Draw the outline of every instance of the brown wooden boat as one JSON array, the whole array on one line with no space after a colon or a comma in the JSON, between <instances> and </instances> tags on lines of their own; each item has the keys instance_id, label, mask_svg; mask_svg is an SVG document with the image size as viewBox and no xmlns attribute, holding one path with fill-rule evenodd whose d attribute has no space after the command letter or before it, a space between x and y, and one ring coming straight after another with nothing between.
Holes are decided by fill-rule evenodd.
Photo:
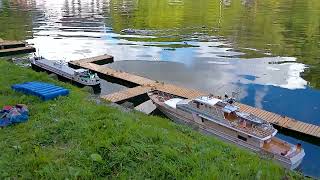
<instances>
[{"instance_id":1,"label":"brown wooden boat","mask_svg":"<svg viewBox=\"0 0 320 180\"><path fill-rule=\"evenodd\" d=\"M277 130L267 121L251 114L239 111L238 107L234 105L235 99L226 97L223 99L212 96L204 96L193 99L186 99L167 93L159 91L150 91L148 94L150 98L160 111L162 112L171 119L176 122L199 127L199 130L207 134L211 134L227 141L249 149L262 155L269 157L271 157L287 168L294 169L298 167L302 161L305 154L303 149L300 144L296 145L293 145L276 137Z\"/></svg>"}]
</instances>

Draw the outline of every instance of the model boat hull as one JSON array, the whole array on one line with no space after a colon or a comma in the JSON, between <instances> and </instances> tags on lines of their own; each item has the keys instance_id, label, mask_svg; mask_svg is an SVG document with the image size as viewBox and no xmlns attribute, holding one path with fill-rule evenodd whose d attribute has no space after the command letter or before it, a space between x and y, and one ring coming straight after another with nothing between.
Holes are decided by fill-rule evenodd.
<instances>
[{"instance_id":1,"label":"model boat hull","mask_svg":"<svg viewBox=\"0 0 320 180\"><path fill-rule=\"evenodd\" d=\"M32 62L31 65L34 70L38 70L45 71L49 73L53 73L65 79L69 80L76 85L80 87L89 86L96 88L100 87L100 82L86 82L80 81L73 76L73 73L70 67L70 71L69 68L63 68L67 70L65 70L57 68L40 63L34 62Z\"/></svg>"},{"instance_id":2,"label":"model boat hull","mask_svg":"<svg viewBox=\"0 0 320 180\"><path fill-rule=\"evenodd\" d=\"M305 154L303 150L298 154L292 158L288 158L265 151L263 149L253 146L238 139L222 131L217 128L212 128L205 126L202 124L198 123L192 119L189 119L183 116L174 109L158 104L153 101L159 110L169 118L175 122L181 124L185 124L194 128L203 133L216 136L217 137L222 140L232 143L250 150L259 154L264 157L269 158L271 158L275 160L285 167L289 169L294 169L298 167L300 165Z\"/></svg>"}]
</instances>

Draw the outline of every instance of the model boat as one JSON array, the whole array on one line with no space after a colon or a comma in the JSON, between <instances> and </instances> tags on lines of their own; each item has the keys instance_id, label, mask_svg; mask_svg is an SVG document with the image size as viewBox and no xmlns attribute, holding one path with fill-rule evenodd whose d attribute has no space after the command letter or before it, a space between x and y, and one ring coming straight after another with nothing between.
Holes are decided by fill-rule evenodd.
<instances>
[{"instance_id":1,"label":"model boat","mask_svg":"<svg viewBox=\"0 0 320 180\"><path fill-rule=\"evenodd\" d=\"M214 135L224 140L249 149L267 157L271 157L279 162L287 168L292 169L297 168L302 161L305 154L303 149L300 144L294 145L275 137L277 130L267 121L249 113L241 112L235 104L235 99L227 97L227 96L223 99L212 96L212 95L200 97L193 99L184 99L165 92L157 91L150 91L148 94L150 98L160 111L171 119L176 122L198 127L199 130L205 133Z\"/></svg>"},{"instance_id":2,"label":"model boat","mask_svg":"<svg viewBox=\"0 0 320 180\"><path fill-rule=\"evenodd\" d=\"M46 59L42 57L34 57L30 59L32 67L33 68L35 68L47 71L58 75L74 82L79 85L84 86L100 86L100 79L97 75L97 74L90 73L90 71L86 69L74 69L70 67L63 61L55 61Z\"/></svg>"}]
</instances>

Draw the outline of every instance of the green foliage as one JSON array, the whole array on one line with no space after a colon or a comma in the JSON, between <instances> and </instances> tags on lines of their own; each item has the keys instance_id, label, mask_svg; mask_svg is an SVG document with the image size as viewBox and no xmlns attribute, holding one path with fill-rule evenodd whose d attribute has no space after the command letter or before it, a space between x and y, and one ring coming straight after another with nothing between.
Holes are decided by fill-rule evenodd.
<instances>
[{"instance_id":1,"label":"green foliage","mask_svg":"<svg viewBox=\"0 0 320 180\"><path fill-rule=\"evenodd\" d=\"M0 2L0 38L8 40L21 40L26 39L26 36L32 36L31 31L32 33L32 17L30 16L30 12L23 10L22 11L15 8L8 8L11 6L17 6L16 2L14 2L5 0ZM24 9L23 5L24 6L28 6L22 2L21 3L21 8Z\"/></svg>"},{"instance_id":2,"label":"green foliage","mask_svg":"<svg viewBox=\"0 0 320 180\"><path fill-rule=\"evenodd\" d=\"M0 147L1 151L0 172L0 178L23 178L32 179L45 178L54 179L77 178L94 179L100 177L112 178L155 179L250 179L279 179L287 177L296 178L302 177L294 172L289 172L269 160L263 160L254 154L222 142L214 138L202 135L184 126L174 124L168 120L159 117L147 116L139 112L128 113L103 105L98 105L88 100L87 93L73 86L53 80L43 73L36 73L29 69L21 68L4 61L0 61L0 70L2 74L0 78L0 106L21 103L27 104L30 111L30 120L24 123L3 128L0 133ZM63 86L71 90L71 94L67 97L60 97L54 100L43 102L39 98L12 91L10 85L34 80L48 82Z\"/></svg>"}]
</instances>

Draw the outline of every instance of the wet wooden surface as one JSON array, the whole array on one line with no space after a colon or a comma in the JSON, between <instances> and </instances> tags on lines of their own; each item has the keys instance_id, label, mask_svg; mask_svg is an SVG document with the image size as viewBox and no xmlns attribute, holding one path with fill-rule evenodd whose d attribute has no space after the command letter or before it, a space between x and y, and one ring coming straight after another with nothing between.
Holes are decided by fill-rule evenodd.
<instances>
[{"instance_id":1,"label":"wet wooden surface","mask_svg":"<svg viewBox=\"0 0 320 180\"><path fill-rule=\"evenodd\" d=\"M136 86L138 87L130 88L114 93L103 96L101 96L102 99L116 103L116 102L120 102L137 96L144 94L151 90L152 89L148 87Z\"/></svg>"},{"instance_id":2,"label":"wet wooden surface","mask_svg":"<svg viewBox=\"0 0 320 180\"><path fill-rule=\"evenodd\" d=\"M34 52L37 50L33 47L29 46L25 47L12 48L6 49L0 49L0 56L5 56L17 54L28 53Z\"/></svg>"},{"instance_id":3,"label":"wet wooden surface","mask_svg":"<svg viewBox=\"0 0 320 180\"><path fill-rule=\"evenodd\" d=\"M88 58L81 59L76 61L72 61L68 63L71 64L79 66L85 65L87 63L96 63L100 61L108 61L108 60L113 62L113 56L112 56L105 54L106 55L102 55Z\"/></svg>"},{"instance_id":4,"label":"wet wooden surface","mask_svg":"<svg viewBox=\"0 0 320 180\"><path fill-rule=\"evenodd\" d=\"M25 46L26 44L26 42L18 41L9 41L1 39L0 40L0 49L6 49L3 47L10 46Z\"/></svg>"}]
</instances>

